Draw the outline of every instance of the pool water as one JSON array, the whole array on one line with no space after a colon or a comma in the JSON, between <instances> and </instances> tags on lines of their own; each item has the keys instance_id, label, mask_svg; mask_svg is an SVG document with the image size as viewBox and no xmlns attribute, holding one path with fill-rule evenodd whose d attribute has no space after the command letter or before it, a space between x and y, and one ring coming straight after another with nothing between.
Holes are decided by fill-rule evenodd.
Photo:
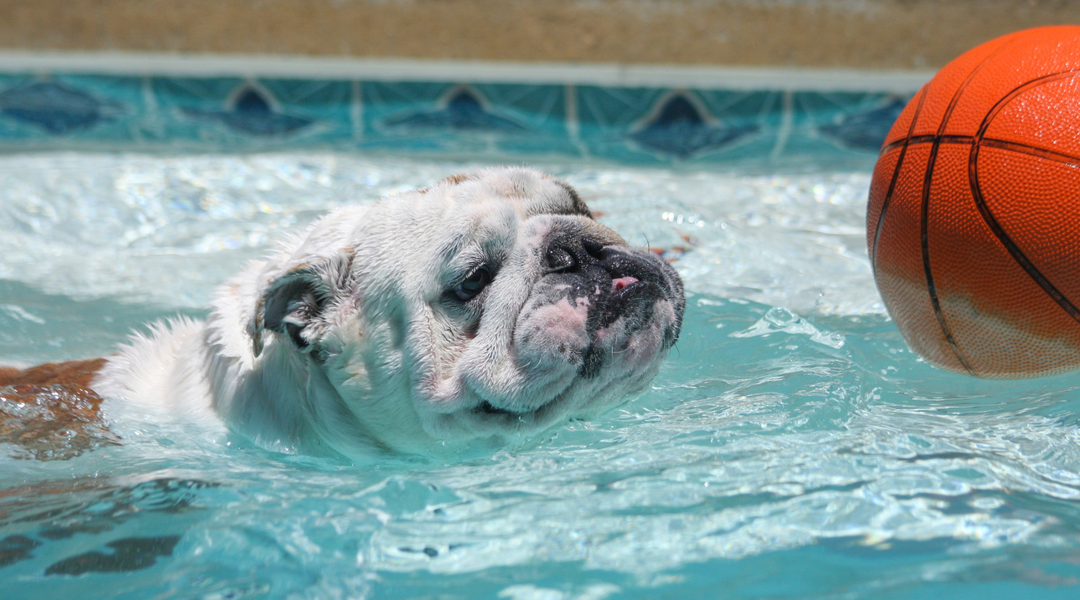
<instances>
[{"instance_id":1,"label":"pool water","mask_svg":"<svg viewBox=\"0 0 1080 600\"><path fill-rule=\"evenodd\" d=\"M865 254L864 217L868 170L766 174L555 163L540 166L571 181L601 219L633 244L665 250L687 282L688 304L682 336L650 390L594 421L570 423L547 437L470 460L424 461L404 458L357 464L264 451L235 436L220 438L168 424L125 429L123 446L105 445L67 461L27 461L16 447L0 454L0 579L3 598L509 598L515 600L591 600L626 598L1074 598L1080 581L1080 376L1008 382L979 381L934 370L909 351L879 302ZM0 361L26 363L103 355L141 323L177 313L200 317L214 287L286 232L345 202L364 203L477 166L473 163L332 154L173 156L49 153L0 159Z\"/></svg>"}]
</instances>

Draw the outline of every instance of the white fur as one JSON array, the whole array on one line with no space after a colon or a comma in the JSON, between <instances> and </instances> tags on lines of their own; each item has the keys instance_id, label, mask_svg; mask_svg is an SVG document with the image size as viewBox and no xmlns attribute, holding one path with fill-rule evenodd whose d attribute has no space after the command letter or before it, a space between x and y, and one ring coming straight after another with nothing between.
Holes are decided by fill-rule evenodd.
<instances>
[{"instance_id":1,"label":"white fur","mask_svg":"<svg viewBox=\"0 0 1080 600\"><path fill-rule=\"evenodd\" d=\"M649 326L629 333L621 319L594 335L610 338L612 358L597 378L577 377L580 350L589 344L588 303L536 305L535 286L544 276L542 243L555 232L579 230L607 245L626 246L619 236L578 212L581 206L565 184L529 169L506 168L445 180L430 188L398 195L366 208L348 207L334 211L276 250L267 261L251 264L219 289L206 323L185 319L157 324L110 358L91 387L109 399L109 418L117 420L136 413L150 418L224 422L264 446L278 450L353 456L384 450L429 454L445 453L475 443L499 443L513 437L535 434L572 417L587 416L615 405L627 393L646 386L664 355L664 333L681 319L681 295L655 310ZM498 271L482 296L466 310L448 300L448 292L481 262ZM500 410L477 410L485 403Z\"/></svg>"}]
</instances>

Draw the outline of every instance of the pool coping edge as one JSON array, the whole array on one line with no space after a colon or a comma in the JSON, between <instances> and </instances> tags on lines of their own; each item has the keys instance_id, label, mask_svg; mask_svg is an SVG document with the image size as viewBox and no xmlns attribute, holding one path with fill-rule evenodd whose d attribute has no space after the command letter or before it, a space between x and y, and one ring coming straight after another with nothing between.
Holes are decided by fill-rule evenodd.
<instances>
[{"instance_id":1,"label":"pool coping edge","mask_svg":"<svg viewBox=\"0 0 1080 600\"><path fill-rule=\"evenodd\" d=\"M610 87L720 88L734 90L763 90L790 91L914 93L933 76L933 71L903 71L770 67L716 67L712 66L590 63L512 62L372 58L368 59L255 54L203 54L197 55L157 53L32 51L0 51L0 72L47 73L65 72L104 75L277 78L317 80L342 79L377 81L418 81L527 84L592 85Z\"/></svg>"}]
</instances>

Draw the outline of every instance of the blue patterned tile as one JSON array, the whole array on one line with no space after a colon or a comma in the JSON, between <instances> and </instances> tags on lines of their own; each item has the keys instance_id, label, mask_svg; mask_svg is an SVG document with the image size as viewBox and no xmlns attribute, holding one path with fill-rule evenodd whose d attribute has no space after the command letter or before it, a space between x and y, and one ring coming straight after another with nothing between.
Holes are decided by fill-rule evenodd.
<instances>
[{"instance_id":1,"label":"blue patterned tile","mask_svg":"<svg viewBox=\"0 0 1080 600\"><path fill-rule=\"evenodd\" d=\"M653 88L607 88L595 86L581 86L575 89L575 101L578 133L581 144L589 155L606 159L639 162L656 160L653 155L634 146L629 137L638 123L647 118L651 110L665 96L665 91Z\"/></svg>"},{"instance_id":2,"label":"blue patterned tile","mask_svg":"<svg viewBox=\"0 0 1080 600\"><path fill-rule=\"evenodd\" d=\"M318 144L352 142L355 132L361 127L354 112L354 103L358 101L354 96L354 85L347 81L326 81L282 80L268 79L259 82L277 101L281 112L313 120L312 127L303 129L302 134L306 142Z\"/></svg>"},{"instance_id":3,"label":"blue patterned tile","mask_svg":"<svg viewBox=\"0 0 1080 600\"><path fill-rule=\"evenodd\" d=\"M500 151L526 155L576 155L580 153L568 129L567 86L547 85L486 84L474 87L485 96L490 104L528 128L528 135L507 135L498 141L497 146Z\"/></svg>"},{"instance_id":4,"label":"blue patterned tile","mask_svg":"<svg viewBox=\"0 0 1080 600\"><path fill-rule=\"evenodd\" d=\"M0 111L6 117L35 126L51 134L64 134L91 128L104 121L113 121L123 110L119 103L102 100L85 91L52 81L37 81L6 89L0 93Z\"/></svg>"},{"instance_id":5,"label":"blue patterned tile","mask_svg":"<svg viewBox=\"0 0 1080 600\"><path fill-rule=\"evenodd\" d=\"M870 162L874 159L887 132L906 99L891 94L848 92L797 92L791 94L792 124L779 158L785 160L801 157L809 157L819 162L828 161L859 161Z\"/></svg>"},{"instance_id":6,"label":"blue patterned tile","mask_svg":"<svg viewBox=\"0 0 1080 600\"><path fill-rule=\"evenodd\" d=\"M351 122L351 86L346 82L318 82L287 80L244 80L232 78L160 78L153 81L155 117L151 135L161 141L183 144L209 144L224 148L234 147L252 149L332 143L351 142L353 126Z\"/></svg>"},{"instance_id":7,"label":"blue patterned tile","mask_svg":"<svg viewBox=\"0 0 1080 600\"><path fill-rule=\"evenodd\" d=\"M362 100L365 123L362 147L382 149L455 152L486 155L546 153L572 153L576 150L566 135L565 112L565 92L561 86L531 85L500 85L438 84L407 82L367 82L362 85Z\"/></svg>"},{"instance_id":8,"label":"blue patterned tile","mask_svg":"<svg viewBox=\"0 0 1080 600\"><path fill-rule=\"evenodd\" d=\"M34 100L33 119L27 114L0 113L0 140L23 147L44 148L120 148L139 144L141 140L139 133L145 114L142 99L144 78L135 77L99 76L54 74L45 79L31 77L13 78L0 78L0 90L7 91L47 82L53 89L46 93L51 95L44 103L40 96ZM55 94L62 87L62 93Z\"/></svg>"},{"instance_id":9,"label":"blue patterned tile","mask_svg":"<svg viewBox=\"0 0 1080 600\"><path fill-rule=\"evenodd\" d=\"M189 111L225 111L229 109L235 91L244 87L246 81L236 78L155 77L151 81L151 90L148 109L150 116L146 123L145 134L152 141L179 146L209 144L213 147L232 141L242 143L247 136L238 136L221 124L210 120L192 117Z\"/></svg>"},{"instance_id":10,"label":"blue patterned tile","mask_svg":"<svg viewBox=\"0 0 1080 600\"><path fill-rule=\"evenodd\" d=\"M578 90L578 111L582 141L592 155L615 160L635 162L664 162L694 160L714 161L732 158L743 160L767 156L779 121L777 94L770 92L740 92L709 90L667 90L647 88L614 89L584 86Z\"/></svg>"},{"instance_id":11,"label":"blue patterned tile","mask_svg":"<svg viewBox=\"0 0 1080 600\"><path fill-rule=\"evenodd\" d=\"M878 152L894 122L908 103L908 98L884 97L879 106L856 112L851 112L834 117L834 123L818 126L818 132L850 148L872 152Z\"/></svg>"},{"instance_id":12,"label":"blue patterned tile","mask_svg":"<svg viewBox=\"0 0 1080 600\"><path fill-rule=\"evenodd\" d=\"M442 107L432 110L423 110L402 116L388 119L383 123L386 128L402 128L425 131L454 131L502 133L525 133L528 129L511 119L500 116L485 108L475 92L467 88L461 88L453 92Z\"/></svg>"},{"instance_id":13,"label":"blue patterned tile","mask_svg":"<svg viewBox=\"0 0 1080 600\"><path fill-rule=\"evenodd\" d=\"M130 142L138 138L132 134L143 116L140 99L141 78L123 77L53 75L46 78L12 75L0 75L0 142L28 144L38 147L61 144L65 147L75 145L84 140Z\"/></svg>"},{"instance_id":14,"label":"blue patterned tile","mask_svg":"<svg viewBox=\"0 0 1080 600\"><path fill-rule=\"evenodd\" d=\"M277 79L245 79L233 77L134 77L53 73L43 77L0 72L0 144L10 148L157 148L223 151L322 147L506 160L533 160L546 156L592 157L639 164L697 163L760 164L872 157L907 98L878 93L837 93L605 87L540 84L494 84Z\"/></svg>"},{"instance_id":15,"label":"blue patterned tile","mask_svg":"<svg viewBox=\"0 0 1080 600\"><path fill-rule=\"evenodd\" d=\"M681 159L687 158L700 153L718 150L746 136L757 132L761 127L756 124L730 126L723 124L710 124L706 119L706 113L694 103L685 94L676 94L662 104L658 114L644 123L642 127L629 135L630 139L649 150Z\"/></svg>"},{"instance_id":16,"label":"blue patterned tile","mask_svg":"<svg viewBox=\"0 0 1080 600\"><path fill-rule=\"evenodd\" d=\"M313 124L313 119L277 112L272 108L268 99L255 87L248 87L241 91L227 110L208 110L196 108L182 109L185 114L192 117L219 121L232 130L253 136L279 136L289 134Z\"/></svg>"}]
</instances>

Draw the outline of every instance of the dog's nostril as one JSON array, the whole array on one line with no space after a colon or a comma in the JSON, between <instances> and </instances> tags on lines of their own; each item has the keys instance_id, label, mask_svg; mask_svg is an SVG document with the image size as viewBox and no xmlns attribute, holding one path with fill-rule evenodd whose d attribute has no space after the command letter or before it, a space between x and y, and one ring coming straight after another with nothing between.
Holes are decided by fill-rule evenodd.
<instances>
[{"instance_id":1,"label":"dog's nostril","mask_svg":"<svg viewBox=\"0 0 1080 600\"><path fill-rule=\"evenodd\" d=\"M604 244L596 240L589 238L582 238L581 242L584 249L589 255L598 260L603 260L603 255Z\"/></svg>"},{"instance_id":2,"label":"dog's nostril","mask_svg":"<svg viewBox=\"0 0 1080 600\"><path fill-rule=\"evenodd\" d=\"M547 266L551 271L558 272L572 270L577 267L577 260L571 251L561 246L553 246L548 249L546 258Z\"/></svg>"}]
</instances>

